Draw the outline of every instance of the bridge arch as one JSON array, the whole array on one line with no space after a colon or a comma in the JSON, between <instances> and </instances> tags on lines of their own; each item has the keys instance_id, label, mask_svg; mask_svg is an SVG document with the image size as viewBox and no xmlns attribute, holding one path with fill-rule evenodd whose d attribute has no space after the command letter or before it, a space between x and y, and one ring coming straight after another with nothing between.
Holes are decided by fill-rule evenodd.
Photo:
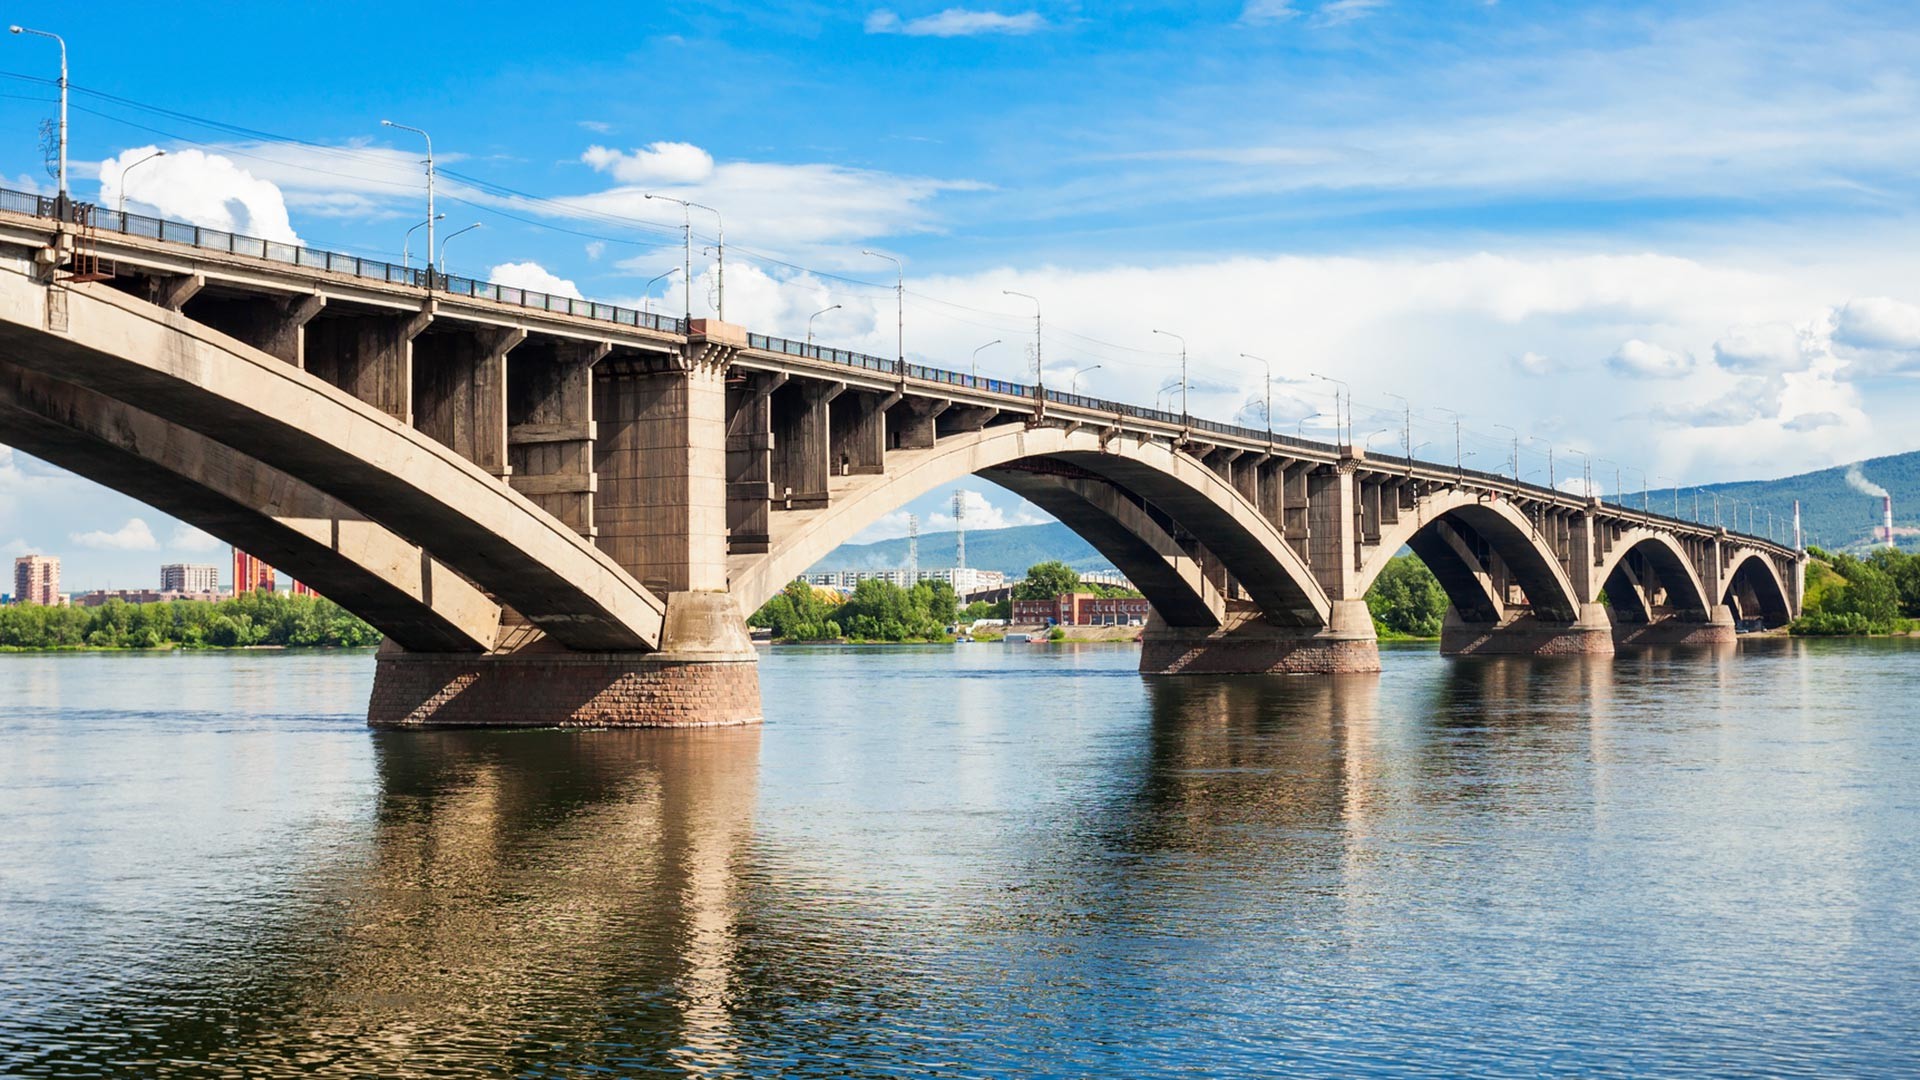
<instances>
[{"instance_id":1,"label":"bridge arch","mask_svg":"<svg viewBox=\"0 0 1920 1080\"><path fill-rule=\"evenodd\" d=\"M1602 583L1616 610L1630 610L1637 613L1639 621L1651 621L1653 598L1647 595L1643 584L1632 575L1630 556L1637 556L1652 568L1667 593L1667 605L1677 613L1702 619L1710 618L1717 598L1712 596L1687 552L1670 533L1645 528L1635 528L1626 532L1614 542L1597 569L1595 580Z\"/></svg>"},{"instance_id":2,"label":"bridge arch","mask_svg":"<svg viewBox=\"0 0 1920 1080\"><path fill-rule=\"evenodd\" d=\"M1786 625L1793 617L1792 600L1776 563L1763 552L1745 547L1729 553L1718 594L1720 602L1728 605L1739 620L1759 618L1770 628Z\"/></svg>"},{"instance_id":3,"label":"bridge arch","mask_svg":"<svg viewBox=\"0 0 1920 1080\"><path fill-rule=\"evenodd\" d=\"M0 271L0 344L10 363L117 401L138 401L145 412L218 443L244 445L250 456L377 520L393 532L423 546L562 644L583 651L650 651L660 646L666 606L585 538L441 443L291 364L171 311L100 284L65 282L56 290L17 271Z\"/></svg>"},{"instance_id":4,"label":"bridge arch","mask_svg":"<svg viewBox=\"0 0 1920 1080\"><path fill-rule=\"evenodd\" d=\"M1477 540L1504 562L1537 614L1550 619L1571 622L1578 616L1581 601L1564 566L1535 528L1533 521L1506 500L1481 492L1444 488L1421 497L1411 511L1403 511L1399 521L1382 529L1379 541L1360 567L1355 591L1363 596L1401 547L1411 547L1439 580L1460 617L1470 622L1498 622L1504 616L1505 600L1494 591L1492 581L1473 549Z\"/></svg>"},{"instance_id":5,"label":"bridge arch","mask_svg":"<svg viewBox=\"0 0 1920 1080\"><path fill-rule=\"evenodd\" d=\"M768 552L730 557L730 587L744 612L753 610L822 557L889 512L930 491L976 474L1020 492L1043 490L1032 477L1051 467L1075 485L1053 498L1063 507L1070 497L1081 509L1067 524L1101 551L1133 561L1142 576L1129 575L1156 606L1184 612L1187 625L1207 625L1208 618L1195 610L1219 605L1191 566L1181 565L1172 541L1144 509L1148 505L1206 541L1206 546L1274 624L1322 628L1331 622L1330 600L1303 560L1259 510L1212 470L1162 441L1104 437L1094 430L1002 425L943 437L931 448L889 451L885 475L843 477L826 508L777 512ZM1168 571L1149 573L1139 566L1151 549L1167 560Z\"/></svg>"}]
</instances>

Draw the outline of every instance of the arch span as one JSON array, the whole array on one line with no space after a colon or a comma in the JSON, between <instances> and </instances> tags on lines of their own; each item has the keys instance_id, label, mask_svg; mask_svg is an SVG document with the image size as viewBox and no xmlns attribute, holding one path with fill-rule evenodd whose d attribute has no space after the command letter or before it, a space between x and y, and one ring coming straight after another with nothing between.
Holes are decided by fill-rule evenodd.
<instances>
[{"instance_id":1,"label":"arch span","mask_svg":"<svg viewBox=\"0 0 1920 1080\"><path fill-rule=\"evenodd\" d=\"M480 652L494 647L500 608L469 583L389 531L295 479L202 436L95 393L0 363L0 429L7 443L162 510L264 558L359 615L404 648L421 651Z\"/></svg>"},{"instance_id":2,"label":"arch span","mask_svg":"<svg viewBox=\"0 0 1920 1080\"><path fill-rule=\"evenodd\" d=\"M592 543L444 445L305 371L180 315L100 284L64 282L55 289L11 270L0 273L0 349L17 365L120 401L137 401L146 412L217 442L245 446L250 456L372 516L396 533L422 545L564 645L583 651L650 651L660 646L665 606Z\"/></svg>"},{"instance_id":3,"label":"arch span","mask_svg":"<svg viewBox=\"0 0 1920 1080\"><path fill-rule=\"evenodd\" d=\"M1774 561L1763 552L1752 549L1737 549L1728 558L1719 591L1721 602L1727 604L1739 619L1760 619L1770 628L1786 625L1794 617L1791 597Z\"/></svg>"},{"instance_id":4,"label":"arch span","mask_svg":"<svg viewBox=\"0 0 1920 1080\"><path fill-rule=\"evenodd\" d=\"M824 508L775 512L769 552L729 557L730 585L743 611L751 611L833 549L902 504L965 477L1023 462L1052 461L1148 502L1196 535L1207 537L1206 546L1274 624L1319 628L1331 623L1331 602L1304 562L1267 519L1233 487L1201 463L1161 442L1103 438L1094 430L1006 425L942 437L932 448L889 451L886 475L840 477L829 504ZM1175 590L1166 589L1162 598L1173 598Z\"/></svg>"},{"instance_id":5,"label":"arch span","mask_svg":"<svg viewBox=\"0 0 1920 1080\"><path fill-rule=\"evenodd\" d=\"M1636 553L1651 566L1667 593L1667 606L1677 613L1691 618L1708 619L1717 600L1711 597L1691 558L1671 534L1644 528L1635 528L1622 535L1603 558L1595 576L1596 581L1603 582L1617 609L1623 599L1615 596L1616 574L1629 565L1629 556ZM1635 587L1633 602L1646 621L1652 616L1651 597L1646 596L1641 582L1627 582L1624 574L1619 580Z\"/></svg>"},{"instance_id":6,"label":"arch span","mask_svg":"<svg viewBox=\"0 0 1920 1080\"><path fill-rule=\"evenodd\" d=\"M1565 569L1529 519L1506 500L1449 487L1424 496L1394 524L1381 530L1380 540L1361 566L1355 589L1363 595L1402 546L1410 546L1435 573L1461 617L1474 622L1497 622L1504 614L1504 599L1496 594L1489 576L1465 546L1478 537L1507 565L1538 617L1570 623L1578 617L1581 601ZM1465 526L1465 531L1451 528L1453 523Z\"/></svg>"}]
</instances>

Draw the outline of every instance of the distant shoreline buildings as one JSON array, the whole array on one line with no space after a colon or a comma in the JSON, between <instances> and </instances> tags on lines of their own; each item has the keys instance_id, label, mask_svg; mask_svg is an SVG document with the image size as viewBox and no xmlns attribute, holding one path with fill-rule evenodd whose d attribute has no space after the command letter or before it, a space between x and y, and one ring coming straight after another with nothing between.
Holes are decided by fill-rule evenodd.
<instances>
[{"instance_id":1,"label":"distant shoreline buildings","mask_svg":"<svg viewBox=\"0 0 1920 1080\"><path fill-rule=\"evenodd\" d=\"M963 567L918 570L887 569L819 572L802 576L801 580L812 585L849 591L856 587L860 581L872 579L882 580L906 588L923 581L942 581L950 585L958 596L1006 587L1006 575L1002 572Z\"/></svg>"},{"instance_id":2,"label":"distant shoreline buildings","mask_svg":"<svg viewBox=\"0 0 1920 1080\"><path fill-rule=\"evenodd\" d=\"M113 601L138 604L178 601L216 602L250 591L277 592L277 570L257 557L235 548L232 553L233 590L221 589L219 565L177 563L161 565L158 589L95 589L68 595L60 592L61 560L56 556L31 554L15 558L13 592L5 598L5 603L63 606L97 607ZM295 596L317 596L313 589L300 581L290 581L289 594Z\"/></svg>"}]
</instances>

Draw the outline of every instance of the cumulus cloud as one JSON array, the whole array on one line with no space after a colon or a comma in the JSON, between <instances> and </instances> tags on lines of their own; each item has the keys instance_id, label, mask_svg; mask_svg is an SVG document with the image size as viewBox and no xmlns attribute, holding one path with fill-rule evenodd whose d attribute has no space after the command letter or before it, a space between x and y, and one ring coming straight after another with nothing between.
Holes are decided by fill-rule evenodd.
<instances>
[{"instance_id":1,"label":"cumulus cloud","mask_svg":"<svg viewBox=\"0 0 1920 1080\"><path fill-rule=\"evenodd\" d=\"M1836 312L1833 338L1836 343L1861 349L1880 350L1920 350L1920 307L1883 296L1850 300Z\"/></svg>"},{"instance_id":2,"label":"cumulus cloud","mask_svg":"<svg viewBox=\"0 0 1920 1080\"><path fill-rule=\"evenodd\" d=\"M1533 351L1525 351L1515 359L1515 367L1525 375L1538 376L1549 374L1553 367L1551 360L1546 356Z\"/></svg>"},{"instance_id":3,"label":"cumulus cloud","mask_svg":"<svg viewBox=\"0 0 1920 1080\"><path fill-rule=\"evenodd\" d=\"M198 552L213 551L224 545L219 539L196 527L181 522L173 531L166 544L169 549Z\"/></svg>"},{"instance_id":4,"label":"cumulus cloud","mask_svg":"<svg viewBox=\"0 0 1920 1080\"><path fill-rule=\"evenodd\" d=\"M488 271L488 280L497 284L560 296L582 299L582 293L573 281L561 278L534 261L521 261L496 265Z\"/></svg>"},{"instance_id":5,"label":"cumulus cloud","mask_svg":"<svg viewBox=\"0 0 1920 1080\"><path fill-rule=\"evenodd\" d=\"M681 142L656 141L643 148L626 151L591 144L581 155L581 160L596 171L606 173L622 183L671 185L697 184L712 176L715 165L710 153L695 145Z\"/></svg>"},{"instance_id":6,"label":"cumulus cloud","mask_svg":"<svg viewBox=\"0 0 1920 1080\"><path fill-rule=\"evenodd\" d=\"M1653 378L1677 378L1687 374L1694 368L1691 356L1637 339L1632 339L1620 345L1608 359L1609 366L1622 373Z\"/></svg>"},{"instance_id":7,"label":"cumulus cloud","mask_svg":"<svg viewBox=\"0 0 1920 1080\"><path fill-rule=\"evenodd\" d=\"M99 550L144 551L158 550L159 544L147 523L142 518L131 518L117 530L110 532L99 530L70 534L69 540L82 547Z\"/></svg>"},{"instance_id":8,"label":"cumulus cloud","mask_svg":"<svg viewBox=\"0 0 1920 1080\"><path fill-rule=\"evenodd\" d=\"M1804 413L1785 421L1783 425L1786 430L1797 432L1808 432L1838 426L1847 421L1840 413L1829 411Z\"/></svg>"},{"instance_id":9,"label":"cumulus cloud","mask_svg":"<svg viewBox=\"0 0 1920 1080\"><path fill-rule=\"evenodd\" d=\"M259 177L224 156L196 149L176 150L155 158L158 147L151 145L129 149L100 163L101 204L116 207L124 189L130 209L152 212L158 216L233 233L292 244L300 242L291 225L285 196L274 182ZM128 167L138 163L138 169L128 174Z\"/></svg>"},{"instance_id":10,"label":"cumulus cloud","mask_svg":"<svg viewBox=\"0 0 1920 1080\"><path fill-rule=\"evenodd\" d=\"M1045 27L1045 22L1037 12L1030 11L1016 14L1005 14L992 11L949 8L935 14L908 20L887 9L875 10L864 22L868 34L894 34L948 38L995 34L1018 35L1031 33Z\"/></svg>"},{"instance_id":11,"label":"cumulus cloud","mask_svg":"<svg viewBox=\"0 0 1920 1080\"><path fill-rule=\"evenodd\" d=\"M1807 363L1802 332L1782 322L1736 328L1713 345L1716 364L1729 371L1745 374L1775 373L1802 369Z\"/></svg>"},{"instance_id":12,"label":"cumulus cloud","mask_svg":"<svg viewBox=\"0 0 1920 1080\"><path fill-rule=\"evenodd\" d=\"M966 530L982 531L1046 523L1055 520L1022 498L1007 506L994 505L981 491L962 489ZM855 537L852 543L867 543L908 536L910 511L903 509L885 515ZM956 520L949 510L944 509L921 515L919 526L920 535L955 531Z\"/></svg>"}]
</instances>

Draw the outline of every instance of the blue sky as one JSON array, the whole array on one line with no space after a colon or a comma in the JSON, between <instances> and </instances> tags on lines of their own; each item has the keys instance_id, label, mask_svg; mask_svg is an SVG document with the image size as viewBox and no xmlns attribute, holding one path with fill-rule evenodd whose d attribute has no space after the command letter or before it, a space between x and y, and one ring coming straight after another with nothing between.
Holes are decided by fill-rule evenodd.
<instances>
[{"instance_id":1,"label":"blue sky","mask_svg":"<svg viewBox=\"0 0 1920 1080\"><path fill-rule=\"evenodd\" d=\"M453 271L628 302L680 260L677 212L646 191L709 202L726 214L729 318L799 337L814 310L819 338L886 355L894 346L889 267L860 250L895 252L908 265L907 352L964 368L978 345L987 371L1023 373L1029 310L1004 288L1044 298L1048 378L1107 396L1150 401L1178 366L1158 328L1189 338L1197 414L1241 417L1273 362L1276 425L1327 434L1331 401L1315 370L1353 384L1357 437L1395 449L1403 396L1426 456L1451 457L1450 409L1463 414L1470 464L1505 468L1508 424L1527 433L1520 468L1544 480L1549 444L1561 479L1576 447L1657 484L1777 475L1915 447L1920 298L1914 258L1920 18L1905 4L1712 5L1260 0L1217 4L622 5L91 5L10 15L68 37L76 87L72 137L76 194L116 201L121 167L160 147L123 185L131 209L392 258L423 211L416 140L380 126L383 116L431 130L442 169L443 230L484 223L447 246ZM151 509L0 451L0 548L60 552L72 586L144 584L158 564L209 544ZM0 92L0 168L8 186L48 188L35 130L52 109L53 43L12 36L0 42ZM1033 509L981 482L975 524L1036 520ZM712 301L712 259L696 251L695 314ZM927 529L943 525L944 491L915 507ZM682 293L654 287L654 303L677 314ZM869 535L904 531L898 514Z\"/></svg>"}]
</instances>

